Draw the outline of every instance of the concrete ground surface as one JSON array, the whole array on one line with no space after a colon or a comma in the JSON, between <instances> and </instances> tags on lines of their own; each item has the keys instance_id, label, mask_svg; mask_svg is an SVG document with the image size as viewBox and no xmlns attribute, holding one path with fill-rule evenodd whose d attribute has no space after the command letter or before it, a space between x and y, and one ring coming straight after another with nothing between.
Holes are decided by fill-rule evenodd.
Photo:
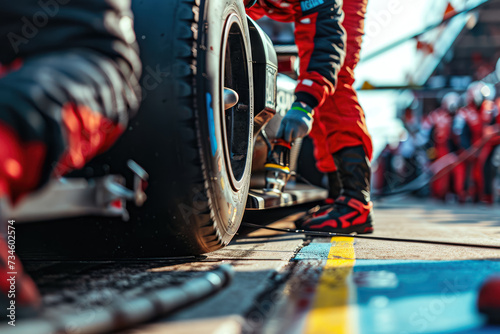
<instances>
[{"instance_id":1,"label":"concrete ground surface","mask_svg":"<svg viewBox=\"0 0 500 334\"><path fill-rule=\"evenodd\" d=\"M229 247L211 254L199 265L200 271L208 263L231 263L236 271L235 278L226 289L209 299L180 311L164 319L124 332L134 333L378 333L500 333L500 328L486 325L485 318L478 313L476 303L479 288L487 278L500 273L500 250L342 238L318 238L310 239L298 234L279 234L265 230L259 230L234 240ZM433 201L401 198L378 201L375 207L375 236L419 239L500 246L500 206L446 204ZM296 215L271 224L280 227L291 227ZM182 270L182 265L167 270Z\"/></svg>"}]
</instances>

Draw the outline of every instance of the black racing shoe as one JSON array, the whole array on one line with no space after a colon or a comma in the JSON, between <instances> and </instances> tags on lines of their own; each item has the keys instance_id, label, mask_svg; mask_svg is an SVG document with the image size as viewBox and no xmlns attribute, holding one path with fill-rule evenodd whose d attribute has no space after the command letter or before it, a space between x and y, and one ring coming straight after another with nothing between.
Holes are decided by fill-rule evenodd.
<instances>
[{"instance_id":1,"label":"black racing shoe","mask_svg":"<svg viewBox=\"0 0 500 334\"><path fill-rule=\"evenodd\" d=\"M373 206L372 201L365 204L358 200L353 198L348 198L344 196L340 196L335 202L330 211L321 216L313 218L303 222L297 227L304 230L329 232L350 234L354 232L360 234L372 233L374 229L372 224L373 220L372 212Z\"/></svg>"},{"instance_id":2,"label":"black racing shoe","mask_svg":"<svg viewBox=\"0 0 500 334\"><path fill-rule=\"evenodd\" d=\"M335 172L331 172L327 173L328 183L328 189L329 191L328 196L328 200L333 199L333 200L337 198L341 195L342 191L342 183L339 172L337 171L333 171Z\"/></svg>"}]
</instances>

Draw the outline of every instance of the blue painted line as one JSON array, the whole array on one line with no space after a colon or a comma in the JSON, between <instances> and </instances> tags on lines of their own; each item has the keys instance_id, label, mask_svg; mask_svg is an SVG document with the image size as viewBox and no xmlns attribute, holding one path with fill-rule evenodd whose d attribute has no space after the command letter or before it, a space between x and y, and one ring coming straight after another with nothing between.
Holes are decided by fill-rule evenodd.
<instances>
[{"instance_id":1,"label":"blue painted line","mask_svg":"<svg viewBox=\"0 0 500 334\"><path fill-rule=\"evenodd\" d=\"M467 331L471 333L486 333L483 318L476 309L476 303L477 295L482 283L490 276L500 271L500 261L426 261L398 260L357 260L352 275L352 279L359 318L359 333L384 333L388 334L419 333L454 333Z\"/></svg>"},{"instance_id":2,"label":"blue painted line","mask_svg":"<svg viewBox=\"0 0 500 334\"><path fill-rule=\"evenodd\" d=\"M333 333L373 334L446 333L460 334L471 333L481 334L500 333L500 327L486 327L484 318L478 311L476 306L478 293L482 285L489 277L500 273L500 261L490 260L444 261L409 260L369 260L357 259L351 273L346 273L346 267L339 270L337 278L327 281L332 290L339 290L345 282L349 288L347 301L337 296L328 296L337 309L338 315L345 316L344 320L351 325ZM318 300L317 294L328 295L318 289L320 279L318 271L310 268L324 268L329 256L330 243L320 243L314 242L300 250L293 260L303 262L300 274L305 281L303 290L299 289L293 294L292 303L296 303L293 315L293 320L282 333L304 333L304 329L310 329L310 316L314 310L322 312L326 320L336 324L339 317L332 316L325 304L318 308L314 302ZM330 276L335 273L335 268L329 268ZM348 306L349 312L343 312L344 306ZM312 290L312 286L316 287L316 291ZM331 333L325 330L321 333ZM340 255L339 260L345 258Z\"/></svg>"},{"instance_id":3,"label":"blue painted line","mask_svg":"<svg viewBox=\"0 0 500 334\"><path fill-rule=\"evenodd\" d=\"M209 132L212 154L214 157L217 151L218 147L218 146L215 134L215 124L214 113L212 105L212 97L210 93L206 93L207 108Z\"/></svg>"},{"instance_id":4,"label":"blue painted line","mask_svg":"<svg viewBox=\"0 0 500 334\"><path fill-rule=\"evenodd\" d=\"M312 243L307 246L302 248L295 257L294 260L298 261L319 260L326 262L328 255L330 251L331 245L330 243Z\"/></svg>"}]
</instances>

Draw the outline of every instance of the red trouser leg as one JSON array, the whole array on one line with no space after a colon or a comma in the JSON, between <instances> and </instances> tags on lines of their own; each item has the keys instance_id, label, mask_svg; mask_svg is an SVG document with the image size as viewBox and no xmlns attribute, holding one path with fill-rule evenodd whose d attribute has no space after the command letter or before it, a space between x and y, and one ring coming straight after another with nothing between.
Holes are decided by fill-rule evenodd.
<instances>
[{"instance_id":1,"label":"red trouser leg","mask_svg":"<svg viewBox=\"0 0 500 334\"><path fill-rule=\"evenodd\" d=\"M475 158L469 162L468 163L466 167L466 175L467 179L466 183L467 187L467 193L470 198L475 202L477 199L478 174L477 169L478 163L477 158Z\"/></svg>"},{"instance_id":2,"label":"red trouser leg","mask_svg":"<svg viewBox=\"0 0 500 334\"><path fill-rule=\"evenodd\" d=\"M477 192L479 200L486 203L492 203L493 197L490 191L486 191L486 183L492 183L491 175L487 174L485 167L487 163L489 157L493 150L493 146L490 144L486 144L482 149L480 153L475 167L475 171L477 186Z\"/></svg>"},{"instance_id":3,"label":"red trouser leg","mask_svg":"<svg viewBox=\"0 0 500 334\"><path fill-rule=\"evenodd\" d=\"M450 177L450 172L437 179L431 184L432 195L436 198L443 199L444 200L449 191ZM439 145L436 145L436 158L439 159L449 153L448 149Z\"/></svg>"},{"instance_id":4,"label":"red trouser leg","mask_svg":"<svg viewBox=\"0 0 500 334\"><path fill-rule=\"evenodd\" d=\"M445 199L448 189L449 178L449 174L446 174L432 182L431 187L433 197L440 199Z\"/></svg>"},{"instance_id":5,"label":"red trouser leg","mask_svg":"<svg viewBox=\"0 0 500 334\"><path fill-rule=\"evenodd\" d=\"M315 119L323 126L314 128L310 135L313 139L317 149L315 150L318 167L321 171L328 171L329 168L325 168L325 163L333 164L333 158L330 163L325 156L323 147L327 148L328 156L346 147L358 146L362 145L368 157L372 159L372 142L366 124L364 112L359 104L356 92L352 86L354 82L354 69L358 63L364 29L364 17L366 12L367 0L352 0L344 2L343 7L345 18L343 25L347 34L346 59L339 73L337 87L333 96L328 97L323 105L317 109Z\"/></svg>"},{"instance_id":6,"label":"red trouser leg","mask_svg":"<svg viewBox=\"0 0 500 334\"><path fill-rule=\"evenodd\" d=\"M452 170L452 173L454 181L454 188L455 192L458 197L459 202L463 202L462 203L466 201L467 195L465 190L466 172L466 163L462 163L458 165Z\"/></svg>"},{"instance_id":7,"label":"red trouser leg","mask_svg":"<svg viewBox=\"0 0 500 334\"><path fill-rule=\"evenodd\" d=\"M386 161L386 157L384 156L383 155L383 151L382 153L378 158L375 163L375 164L372 165L373 176L372 177L372 184L373 188L378 190L380 191L384 190L385 186L385 175L387 171Z\"/></svg>"},{"instance_id":8,"label":"red trouser leg","mask_svg":"<svg viewBox=\"0 0 500 334\"><path fill-rule=\"evenodd\" d=\"M316 161L316 165L319 171L324 173L335 172L337 169L334 162L333 158L328 149L326 141L326 132L323 124L318 121L313 122L313 127L310 136L312 138L314 146L314 154Z\"/></svg>"}]
</instances>

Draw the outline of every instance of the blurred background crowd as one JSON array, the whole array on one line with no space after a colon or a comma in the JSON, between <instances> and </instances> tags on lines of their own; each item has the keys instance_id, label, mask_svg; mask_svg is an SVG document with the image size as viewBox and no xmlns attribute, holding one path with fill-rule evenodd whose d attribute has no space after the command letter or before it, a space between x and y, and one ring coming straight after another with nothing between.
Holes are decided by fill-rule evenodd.
<instances>
[{"instance_id":1,"label":"blurred background crowd","mask_svg":"<svg viewBox=\"0 0 500 334\"><path fill-rule=\"evenodd\" d=\"M457 202L480 202L492 204L500 199L500 138L498 131L500 124L500 99L496 94L495 85L477 81L470 84L464 92L448 91L440 91L434 102L435 107L428 112L424 112L424 101L414 96L401 96L401 103L398 110L398 118L404 126L398 141L388 143L374 162L374 188L380 193L389 193L415 180L425 172L441 173L429 183L416 185L415 194L421 196L429 195L439 200Z\"/></svg>"}]
</instances>

